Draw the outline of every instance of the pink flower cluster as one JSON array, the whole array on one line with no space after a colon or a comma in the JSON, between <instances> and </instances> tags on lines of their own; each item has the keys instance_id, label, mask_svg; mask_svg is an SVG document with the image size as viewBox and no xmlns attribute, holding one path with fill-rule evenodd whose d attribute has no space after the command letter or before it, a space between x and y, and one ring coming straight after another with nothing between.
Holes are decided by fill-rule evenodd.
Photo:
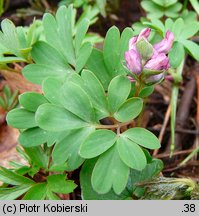
<instances>
[{"instance_id":1,"label":"pink flower cluster","mask_svg":"<svg viewBox=\"0 0 199 216\"><path fill-rule=\"evenodd\" d=\"M148 38L150 34L151 30L150 28L146 28L141 31L139 35L132 38L129 42L129 49L125 54L125 58L128 69L133 73L137 75L139 75L142 73L143 69L146 69L158 71L166 71L170 67L169 60L169 59L166 54L168 53L172 46L174 39L174 35L171 31L167 31L164 39L158 43L154 45L153 46L153 50L152 57L143 63L141 55L137 49L136 46L137 42L138 42L142 39L146 40L148 43ZM163 72L159 74L149 77L149 81L157 81L163 78L164 77L164 73Z\"/></svg>"}]
</instances>

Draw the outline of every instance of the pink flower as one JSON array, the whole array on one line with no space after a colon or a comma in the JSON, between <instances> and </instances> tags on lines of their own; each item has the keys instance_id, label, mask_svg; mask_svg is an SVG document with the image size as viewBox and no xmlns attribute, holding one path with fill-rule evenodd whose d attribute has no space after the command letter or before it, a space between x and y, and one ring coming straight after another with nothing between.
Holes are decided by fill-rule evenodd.
<instances>
[{"instance_id":1,"label":"pink flower","mask_svg":"<svg viewBox=\"0 0 199 216\"><path fill-rule=\"evenodd\" d=\"M163 53L159 53L161 54L156 55L145 64L144 68L152 70L168 70L168 69L170 66L169 62L169 58Z\"/></svg>"},{"instance_id":2,"label":"pink flower","mask_svg":"<svg viewBox=\"0 0 199 216\"><path fill-rule=\"evenodd\" d=\"M135 51L136 47L136 42L137 42L141 39L143 38L148 39L148 38L150 34L151 30L150 28L146 28L142 30L138 36L135 36L130 39L129 44L129 50L134 49Z\"/></svg>"},{"instance_id":3,"label":"pink flower","mask_svg":"<svg viewBox=\"0 0 199 216\"><path fill-rule=\"evenodd\" d=\"M142 69L141 60L139 53L135 50L131 49L133 50L130 50L126 52L125 53L125 57L127 66L130 71L138 75L140 72L141 74Z\"/></svg>"},{"instance_id":4,"label":"pink flower","mask_svg":"<svg viewBox=\"0 0 199 216\"><path fill-rule=\"evenodd\" d=\"M146 28L142 30L138 36L137 42L138 41L142 38L145 37L143 38L148 39L149 36L151 32L151 29L150 28Z\"/></svg>"},{"instance_id":5,"label":"pink flower","mask_svg":"<svg viewBox=\"0 0 199 216\"><path fill-rule=\"evenodd\" d=\"M129 50L134 49L137 47L135 46L138 38L138 36L134 36L136 37L132 37L129 42Z\"/></svg>"},{"instance_id":6,"label":"pink flower","mask_svg":"<svg viewBox=\"0 0 199 216\"><path fill-rule=\"evenodd\" d=\"M174 35L171 31L167 31L165 37L162 41L158 43L153 46L148 42L148 38L150 34L151 30L148 28L146 28L141 31L139 35L134 37L130 39L129 44L129 51L125 52L125 56L126 64L129 70L133 73L137 75L141 74L143 69L147 69L155 72L158 75L151 75L150 77L146 76L145 79L142 75L142 79L146 81L146 83L150 83L149 84L157 82L161 80L164 76L164 71L168 70L170 66L169 59L166 54L168 53L172 46L174 39Z\"/></svg>"},{"instance_id":7,"label":"pink flower","mask_svg":"<svg viewBox=\"0 0 199 216\"><path fill-rule=\"evenodd\" d=\"M164 54L168 53L171 48L173 44L174 38L174 34L168 30L166 33L165 38L161 41L158 43L154 45L154 49L159 53L166 53Z\"/></svg>"},{"instance_id":8,"label":"pink flower","mask_svg":"<svg viewBox=\"0 0 199 216\"><path fill-rule=\"evenodd\" d=\"M156 83L160 81L164 78L164 73L160 73L162 74L154 75L146 79L146 83L148 84L152 84Z\"/></svg>"}]
</instances>

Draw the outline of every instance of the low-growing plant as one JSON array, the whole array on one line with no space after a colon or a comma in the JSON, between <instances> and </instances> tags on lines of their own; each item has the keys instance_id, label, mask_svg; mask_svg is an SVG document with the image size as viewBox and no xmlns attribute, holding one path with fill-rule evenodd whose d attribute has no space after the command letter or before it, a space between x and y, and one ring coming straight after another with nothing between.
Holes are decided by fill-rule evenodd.
<instances>
[{"instance_id":1,"label":"low-growing plant","mask_svg":"<svg viewBox=\"0 0 199 216\"><path fill-rule=\"evenodd\" d=\"M176 18L180 15L178 13L182 8L182 4L177 0L142 0L141 3L142 8L146 11L148 12L147 15L147 17L152 18L161 18L165 16L167 17Z\"/></svg>"},{"instance_id":2,"label":"low-growing plant","mask_svg":"<svg viewBox=\"0 0 199 216\"><path fill-rule=\"evenodd\" d=\"M9 71L16 71L9 65L12 63L30 63L37 60L34 59L34 52L37 48L36 47L44 46L46 45L45 41L60 51L65 53L63 54L71 59L67 59L70 64L74 66L75 63L74 60L81 62L82 55L86 55L89 56L92 49L92 44L103 41L101 37L95 34L86 34L88 28L91 23L93 18L92 16L88 16L88 14L84 14L76 21L76 11L71 5L67 10L62 7L59 9L55 17L49 13L45 14L42 22L36 19L30 27L15 27L12 21L6 19L1 22L0 43L0 67ZM76 45L75 49L73 46L73 41L76 36ZM85 43L83 47L79 51L81 45L83 38ZM54 50L45 50L53 53ZM68 44L66 50L65 44ZM80 57L77 52L81 53ZM56 68L56 62L50 64L55 64ZM67 68L62 70L68 70ZM33 47L35 47L33 51Z\"/></svg>"},{"instance_id":3,"label":"low-growing plant","mask_svg":"<svg viewBox=\"0 0 199 216\"><path fill-rule=\"evenodd\" d=\"M48 148L37 146L39 147L34 147L25 149L17 148L17 151L26 162L26 165L13 161L9 163L15 168L10 170L0 166L0 178L4 183L0 188L0 200L11 200L19 198L26 200L45 200L43 199L59 200L61 194L68 194L72 192L78 186L71 180L67 180L67 174L64 173L65 169L65 165L60 166L56 166L51 160L50 155L50 149Z\"/></svg>"},{"instance_id":4,"label":"low-growing plant","mask_svg":"<svg viewBox=\"0 0 199 216\"><path fill-rule=\"evenodd\" d=\"M45 13L43 21L45 40L34 43L30 53L34 63L26 65L22 72L26 79L42 86L43 94L28 92L20 95L19 100L20 107L9 112L7 116L7 124L20 130L19 141L31 161L27 172L11 171L2 168L0 179L7 184L0 191L0 195L5 199L14 199L26 193L23 199L54 199L56 195L51 192L59 194L71 192L75 187L73 183L68 192L67 188L66 173L81 168L80 181L83 199L140 199L145 196L145 189L137 184L159 175L163 167L162 161L151 158L148 150L160 148L160 142L154 134L144 128L139 127L139 117L143 108L143 99L149 96L154 91L154 86L162 81L170 67L168 54L172 47L174 40L174 35L170 30L163 32L164 39L157 43L153 44L148 41L151 31L148 27L144 29L138 35L133 37L133 30L127 27L121 34L117 27L110 28L105 37L103 51L92 47L92 43L85 39L90 22L86 19L82 19L76 29L73 20L73 8L61 6L55 16ZM23 184L24 178L31 183L27 185L26 189L14 197L10 197L10 186ZM6 178L7 174L23 176L23 180L17 183ZM44 183L36 178L40 172L44 173ZM43 187L41 191L42 195L36 196L35 193ZM59 182L61 190L56 189Z\"/></svg>"},{"instance_id":5,"label":"low-growing plant","mask_svg":"<svg viewBox=\"0 0 199 216\"><path fill-rule=\"evenodd\" d=\"M43 19L46 42L38 42L34 44L31 54L35 63L24 67L23 74L27 79L35 83L42 84L43 95L32 92L22 94L19 99L21 107L13 110L8 114L7 119L8 124L21 130L19 141L24 148L29 148L44 145L52 150L52 162L60 166L66 163L66 171L72 171L78 168L86 161L95 158L95 163L91 178L91 183L94 191L99 194L106 194L112 189L115 194L121 194L125 189L131 172L143 170L147 165L148 152L144 149L156 149L160 147L158 139L150 132L144 128L136 127L130 128L130 124L136 126L136 118L141 113L143 106L143 98L149 95L153 90L153 85L160 82L164 78L164 74L169 67L169 60L166 55L172 46L173 34L167 31L169 38L153 47L147 40L151 29L144 29L139 36L132 38L132 29L126 28L121 35L117 27L112 27L108 32L105 39L103 51L93 49L89 42L84 42L84 37L88 28L88 22L83 20L73 40L72 27L68 22L64 25L60 25L64 20L64 13L70 19L72 8L61 7L57 13L56 20L48 13ZM166 44L166 49L162 49L162 43ZM123 66L126 60L126 67Z\"/></svg>"},{"instance_id":6,"label":"low-growing plant","mask_svg":"<svg viewBox=\"0 0 199 216\"><path fill-rule=\"evenodd\" d=\"M19 27L15 27L15 26L12 21L6 19L1 22L0 43L0 66L3 70L4 69L12 70L12 68L9 68L8 64L10 63L17 62L25 62L29 63L33 60L31 60L30 52L34 43L38 40L40 36L40 32L37 31L37 26L38 28L39 23L35 21L27 30L27 28Z\"/></svg>"},{"instance_id":7,"label":"low-growing plant","mask_svg":"<svg viewBox=\"0 0 199 216\"><path fill-rule=\"evenodd\" d=\"M97 13L101 13L105 18L106 14L106 8L107 0L63 0L59 2L59 6L65 5L68 6L71 4L73 4L75 8L79 8L79 7L83 8L84 11L88 10L86 9L92 6L93 7L99 12Z\"/></svg>"},{"instance_id":8,"label":"low-growing plant","mask_svg":"<svg viewBox=\"0 0 199 216\"><path fill-rule=\"evenodd\" d=\"M0 93L0 107L1 107L7 112L11 110L17 106L18 102L18 90L14 90L16 91L12 92L9 86L7 85L6 84Z\"/></svg>"}]
</instances>

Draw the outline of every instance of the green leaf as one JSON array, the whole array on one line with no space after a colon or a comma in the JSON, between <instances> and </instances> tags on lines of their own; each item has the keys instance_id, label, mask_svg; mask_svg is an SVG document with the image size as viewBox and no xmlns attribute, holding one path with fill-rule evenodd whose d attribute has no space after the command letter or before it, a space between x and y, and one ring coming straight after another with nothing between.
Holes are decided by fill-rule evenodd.
<instances>
[{"instance_id":1,"label":"green leaf","mask_svg":"<svg viewBox=\"0 0 199 216\"><path fill-rule=\"evenodd\" d=\"M162 7L152 2L153 1L143 0L145 1L141 1L141 5L144 10L150 13L146 16L153 18L161 18L164 14L164 10L163 12Z\"/></svg>"},{"instance_id":2,"label":"green leaf","mask_svg":"<svg viewBox=\"0 0 199 216\"><path fill-rule=\"evenodd\" d=\"M175 40L179 40L178 39L184 30L184 22L182 18L178 18L174 23L172 29L170 30L174 33L175 37Z\"/></svg>"},{"instance_id":3,"label":"green leaf","mask_svg":"<svg viewBox=\"0 0 199 216\"><path fill-rule=\"evenodd\" d=\"M193 7L197 13L198 15L199 13L199 4L197 0L190 0L191 3Z\"/></svg>"},{"instance_id":4,"label":"green leaf","mask_svg":"<svg viewBox=\"0 0 199 216\"><path fill-rule=\"evenodd\" d=\"M56 144L54 150L53 148L52 157L53 161L58 164L62 164L65 162L67 162L67 170L72 170L76 169L82 164L84 160L79 154L79 150L81 145L88 136L89 134L93 132L94 129L92 128L83 128L85 129L74 130L67 133L66 132L66 136L61 141Z\"/></svg>"},{"instance_id":5,"label":"green leaf","mask_svg":"<svg viewBox=\"0 0 199 216\"><path fill-rule=\"evenodd\" d=\"M34 61L38 64L51 65L58 69L58 68L63 69L70 71L71 71L71 69L67 62L64 58L62 54L57 50L51 46L47 43L42 41L38 41L40 42L35 43L31 52L32 57Z\"/></svg>"},{"instance_id":6,"label":"green leaf","mask_svg":"<svg viewBox=\"0 0 199 216\"><path fill-rule=\"evenodd\" d=\"M162 36L165 28L164 25L159 19L155 18L151 18L151 22L147 21L144 21L143 24L151 28L156 30L161 33ZM156 33L156 37L159 37L157 35Z\"/></svg>"},{"instance_id":7,"label":"green leaf","mask_svg":"<svg viewBox=\"0 0 199 216\"><path fill-rule=\"evenodd\" d=\"M32 112L30 112L22 108L18 108L11 110L7 115L6 119L8 124L9 125L15 128L22 129L32 128L37 126L37 124L35 120L35 114Z\"/></svg>"},{"instance_id":8,"label":"green leaf","mask_svg":"<svg viewBox=\"0 0 199 216\"><path fill-rule=\"evenodd\" d=\"M92 71L101 82L106 91L107 89L111 79L111 76L107 70L106 66L104 62L103 55L102 51L95 49L93 49L93 50L90 57L89 58L87 64L86 64L88 69Z\"/></svg>"},{"instance_id":9,"label":"green leaf","mask_svg":"<svg viewBox=\"0 0 199 216\"><path fill-rule=\"evenodd\" d=\"M125 69L123 65L125 53L128 49L129 44L129 40L132 38L133 34L133 29L128 27L124 29L121 35L120 46L120 50L119 52L120 56L118 72L122 74L121 72L125 72L123 73L126 74Z\"/></svg>"},{"instance_id":10,"label":"green leaf","mask_svg":"<svg viewBox=\"0 0 199 216\"><path fill-rule=\"evenodd\" d=\"M185 25L192 23L196 21L197 21L197 14L193 11L183 10L182 14L181 15L185 23Z\"/></svg>"},{"instance_id":11,"label":"green leaf","mask_svg":"<svg viewBox=\"0 0 199 216\"><path fill-rule=\"evenodd\" d=\"M40 94L33 92L28 92L21 94L19 97L19 102L26 110L30 111L35 112L40 105L48 102L44 96Z\"/></svg>"},{"instance_id":12,"label":"green leaf","mask_svg":"<svg viewBox=\"0 0 199 216\"><path fill-rule=\"evenodd\" d=\"M182 4L179 2L177 2L177 3L170 6L166 9L165 14L166 16L173 13L174 14L175 12L177 16L176 17L180 16L177 14L182 8ZM169 16L172 18L175 18L171 16Z\"/></svg>"},{"instance_id":13,"label":"green leaf","mask_svg":"<svg viewBox=\"0 0 199 216\"><path fill-rule=\"evenodd\" d=\"M154 89L154 85L150 85L152 86L147 86L142 89L138 96L142 98L143 98L147 97L153 93Z\"/></svg>"},{"instance_id":14,"label":"green leaf","mask_svg":"<svg viewBox=\"0 0 199 216\"><path fill-rule=\"evenodd\" d=\"M20 144L24 147L32 147L44 144L47 140L48 132L39 128L40 127L38 127L34 128L28 129L22 132L21 133L18 140Z\"/></svg>"},{"instance_id":15,"label":"green leaf","mask_svg":"<svg viewBox=\"0 0 199 216\"><path fill-rule=\"evenodd\" d=\"M20 26L16 28L16 31L18 38L20 46L21 49L20 50L22 49L23 50L27 48L26 39L25 29L21 26Z\"/></svg>"},{"instance_id":16,"label":"green leaf","mask_svg":"<svg viewBox=\"0 0 199 216\"><path fill-rule=\"evenodd\" d=\"M190 25L189 23L185 25L185 27L186 31L182 31L181 35L178 37L180 37L179 39L180 41L180 38L185 39L191 38L193 36L198 33L199 29L199 25L198 21L192 21L192 22Z\"/></svg>"},{"instance_id":17,"label":"green leaf","mask_svg":"<svg viewBox=\"0 0 199 216\"><path fill-rule=\"evenodd\" d=\"M46 194L46 198L50 200L61 200L56 194L52 192L48 189Z\"/></svg>"},{"instance_id":18,"label":"green leaf","mask_svg":"<svg viewBox=\"0 0 199 216\"><path fill-rule=\"evenodd\" d=\"M61 50L64 55L69 63L75 66L75 52L73 44L72 25L73 13L73 9L71 4L67 9L65 6L62 6L57 10L56 17L58 27L57 31L59 36L58 40L60 40L61 46Z\"/></svg>"},{"instance_id":19,"label":"green leaf","mask_svg":"<svg viewBox=\"0 0 199 216\"><path fill-rule=\"evenodd\" d=\"M130 176L128 182L127 189L129 192L129 193L134 195L139 198L143 197L145 190L145 189L138 186L137 187L137 183L138 183L150 180L155 177L159 175L163 168L163 163L161 160L157 159L153 159L152 161L147 164L145 168L141 171L131 169Z\"/></svg>"},{"instance_id":20,"label":"green leaf","mask_svg":"<svg viewBox=\"0 0 199 216\"><path fill-rule=\"evenodd\" d=\"M84 158L93 158L103 153L108 150L111 146L113 146L116 141L116 135L113 131L104 129L99 129L89 135L86 140L82 143L80 150L80 156Z\"/></svg>"},{"instance_id":21,"label":"green leaf","mask_svg":"<svg viewBox=\"0 0 199 216\"><path fill-rule=\"evenodd\" d=\"M107 33L105 38L103 51L104 61L110 75L111 74L113 78L117 73L116 73L116 69L117 69L120 57L119 55L120 43L120 33L117 27L113 26L113 27L109 29Z\"/></svg>"},{"instance_id":22,"label":"green leaf","mask_svg":"<svg viewBox=\"0 0 199 216\"><path fill-rule=\"evenodd\" d=\"M116 147L117 146L114 146L100 156L94 168L91 179L92 185L94 190L100 194L104 194L108 192L113 188L114 192L117 194L119 194L124 190L128 180L129 174L129 170L128 166L125 165L120 158L118 151Z\"/></svg>"},{"instance_id":23,"label":"green leaf","mask_svg":"<svg viewBox=\"0 0 199 216\"><path fill-rule=\"evenodd\" d=\"M82 197L83 200L121 200L126 198L127 196L127 195L123 193L119 195L115 194L111 189L108 193L104 194L99 194L95 191L93 190L91 182L91 177L93 170L94 167L97 160L97 158L93 158L95 159L86 160L85 163L84 163L80 173L80 182ZM131 194L128 195L131 196Z\"/></svg>"},{"instance_id":24,"label":"green leaf","mask_svg":"<svg viewBox=\"0 0 199 216\"><path fill-rule=\"evenodd\" d=\"M92 50L92 44L89 42L87 42L83 44L80 49L77 57L76 68L76 72L79 73L85 65L88 60L89 56L90 57Z\"/></svg>"},{"instance_id":25,"label":"green leaf","mask_svg":"<svg viewBox=\"0 0 199 216\"><path fill-rule=\"evenodd\" d=\"M123 122L129 121L135 118L139 115L142 110L143 106L143 100L140 98L130 98L132 99L128 99L124 104L123 103L120 107L114 114L114 116L118 121Z\"/></svg>"},{"instance_id":26,"label":"green leaf","mask_svg":"<svg viewBox=\"0 0 199 216\"><path fill-rule=\"evenodd\" d=\"M62 99L61 94L60 94L62 86L63 86L63 81L62 83L61 79L49 77L50 78L45 79L42 85L42 89L46 98L52 103L56 105L62 105L61 101Z\"/></svg>"},{"instance_id":27,"label":"green leaf","mask_svg":"<svg viewBox=\"0 0 199 216\"><path fill-rule=\"evenodd\" d=\"M86 33L88 30L90 22L89 19L82 19L77 27L75 39L75 48L76 56L78 56L79 51L82 45L82 43L85 37Z\"/></svg>"},{"instance_id":28,"label":"green leaf","mask_svg":"<svg viewBox=\"0 0 199 216\"><path fill-rule=\"evenodd\" d=\"M169 10L168 10L166 11L165 12L165 16L170 17L173 19L180 17L178 16L180 15L176 12L173 12Z\"/></svg>"},{"instance_id":29,"label":"green leaf","mask_svg":"<svg viewBox=\"0 0 199 216\"><path fill-rule=\"evenodd\" d=\"M47 177L48 188L53 192L58 193L64 194L68 194L74 191L74 189L78 186L71 180L66 180L66 175L64 174L53 174L55 175L51 175Z\"/></svg>"},{"instance_id":30,"label":"green leaf","mask_svg":"<svg viewBox=\"0 0 199 216\"><path fill-rule=\"evenodd\" d=\"M122 75L116 76L118 77L113 78L109 85L108 90L108 103L110 112L112 113L116 112L121 105L125 102L129 95L131 90L131 83L127 77Z\"/></svg>"},{"instance_id":31,"label":"green leaf","mask_svg":"<svg viewBox=\"0 0 199 216\"><path fill-rule=\"evenodd\" d=\"M20 47L15 26L12 21L8 20L10 19L5 19L1 22L1 26L2 32L0 32L0 43L4 45L3 46L7 48L9 52L10 52L16 55L16 56L20 55L19 51Z\"/></svg>"},{"instance_id":32,"label":"green leaf","mask_svg":"<svg viewBox=\"0 0 199 216\"><path fill-rule=\"evenodd\" d=\"M48 147L50 147L54 144L57 143L63 139L66 135L67 134L66 131L54 132L49 131L48 134L47 139L47 143Z\"/></svg>"},{"instance_id":33,"label":"green leaf","mask_svg":"<svg viewBox=\"0 0 199 216\"><path fill-rule=\"evenodd\" d=\"M152 0L153 2L163 7L169 7L169 6L174 4L178 1L176 0Z\"/></svg>"},{"instance_id":34,"label":"green leaf","mask_svg":"<svg viewBox=\"0 0 199 216\"><path fill-rule=\"evenodd\" d=\"M44 28L44 32L46 40L49 43L47 44L51 44L54 48L57 48L57 50L61 50L61 41L59 39L58 32L58 28L57 23L54 16L53 15L49 13L45 13L43 17L43 19L42 23Z\"/></svg>"},{"instance_id":35,"label":"green leaf","mask_svg":"<svg viewBox=\"0 0 199 216\"><path fill-rule=\"evenodd\" d=\"M22 71L23 74L26 79L36 84L40 84L41 85L44 80L48 77L50 77L59 78L63 80L67 75L70 71L66 68L59 68L55 66L57 65L53 65L35 64L29 64L31 65L27 65Z\"/></svg>"},{"instance_id":36,"label":"green leaf","mask_svg":"<svg viewBox=\"0 0 199 216\"><path fill-rule=\"evenodd\" d=\"M31 160L31 164L33 163L40 167L41 168L45 169L46 170L48 168L49 158L42 148L41 146L36 146L38 147L34 147L24 148L24 149L27 155L28 155Z\"/></svg>"},{"instance_id":37,"label":"green leaf","mask_svg":"<svg viewBox=\"0 0 199 216\"><path fill-rule=\"evenodd\" d=\"M101 14L105 17L106 15L106 9L105 11L106 3L108 1L104 0L96 0L96 3L99 9Z\"/></svg>"},{"instance_id":38,"label":"green leaf","mask_svg":"<svg viewBox=\"0 0 199 216\"><path fill-rule=\"evenodd\" d=\"M95 75L90 71L88 70L83 70L81 74L81 76L85 84L85 89L88 94L95 109L97 109L99 113L100 112L103 117L107 117L109 114L108 109L108 105L104 89L102 85Z\"/></svg>"},{"instance_id":39,"label":"green leaf","mask_svg":"<svg viewBox=\"0 0 199 216\"><path fill-rule=\"evenodd\" d=\"M20 175L15 172L5 168L1 167L0 168L0 181L1 181L8 184L15 185L33 185L34 183L35 182L30 179Z\"/></svg>"},{"instance_id":40,"label":"green leaf","mask_svg":"<svg viewBox=\"0 0 199 216\"><path fill-rule=\"evenodd\" d=\"M165 35L161 33L164 32L165 28L165 27L162 21L158 19L154 18L151 19L152 24L156 26L156 27L154 28L158 30L160 34L159 36L159 38L161 34L162 36ZM156 36L158 40L158 35L157 34L153 34L156 32L151 32L152 36L152 38L151 36L152 40L155 40L154 36L155 38ZM150 42L151 42L151 41L149 38Z\"/></svg>"},{"instance_id":41,"label":"green leaf","mask_svg":"<svg viewBox=\"0 0 199 216\"><path fill-rule=\"evenodd\" d=\"M124 163L128 166L133 169L140 170L144 169L146 167L147 163L147 161L145 155L143 151L136 143L131 141L130 139L126 138L120 137L117 142L117 146L120 157Z\"/></svg>"},{"instance_id":42,"label":"green leaf","mask_svg":"<svg viewBox=\"0 0 199 216\"><path fill-rule=\"evenodd\" d=\"M146 129L137 127L138 128L133 128L129 129L122 134L123 137L126 137L135 143L149 149L156 149L160 147L160 143L158 139L154 134L147 130Z\"/></svg>"},{"instance_id":43,"label":"green leaf","mask_svg":"<svg viewBox=\"0 0 199 216\"><path fill-rule=\"evenodd\" d=\"M23 58L19 57L11 57L7 56L5 57L1 56L0 59L0 63L4 64L3 63L9 64L7 63L20 62L27 62L27 60Z\"/></svg>"},{"instance_id":44,"label":"green leaf","mask_svg":"<svg viewBox=\"0 0 199 216\"><path fill-rule=\"evenodd\" d=\"M82 120L72 113L65 109L61 107L55 105L49 104L42 104L38 109L35 116L36 120L36 121L41 128L45 130L52 131L62 131L70 129L76 129L88 126L88 124Z\"/></svg>"},{"instance_id":45,"label":"green leaf","mask_svg":"<svg viewBox=\"0 0 199 216\"><path fill-rule=\"evenodd\" d=\"M73 83L68 81L63 85L62 90L63 94L62 103L65 108L71 112L87 122L93 122L95 118L93 106L92 105L88 95L87 94L82 88L77 85Z\"/></svg>"},{"instance_id":46,"label":"green leaf","mask_svg":"<svg viewBox=\"0 0 199 216\"><path fill-rule=\"evenodd\" d=\"M171 51L169 53L169 57L170 63L173 68L177 68L180 64L184 58L185 54L184 48L182 44L180 42L176 41L173 44Z\"/></svg>"},{"instance_id":47,"label":"green leaf","mask_svg":"<svg viewBox=\"0 0 199 216\"><path fill-rule=\"evenodd\" d=\"M80 75L81 74L75 73L71 73L67 78L67 80L77 85L83 89L85 92L85 86L84 81Z\"/></svg>"},{"instance_id":48,"label":"green leaf","mask_svg":"<svg viewBox=\"0 0 199 216\"><path fill-rule=\"evenodd\" d=\"M181 41L190 54L192 56L198 61L199 61L199 45L189 40L185 40Z\"/></svg>"},{"instance_id":49,"label":"green leaf","mask_svg":"<svg viewBox=\"0 0 199 216\"><path fill-rule=\"evenodd\" d=\"M171 97L171 103L170 101L171 107L171 119L170 123L171 133L171 139L170 150L170 154L172 154L174 150L175 146L175 135L176 121L177 105L178 98L179 92L179 87L176 85L175 84L172 88ZM183 64L184 60L178 68L179 69L181 69L177 71L179 75L181 75L181 71L184 71L180 68L183 68Z\"/></svg>"},{"instance_id":50,"label":"green leaf","mask_svg":"<svg viewBox=\"0 0 199 216\"><path fill-rule=\"evenodd\" d=\"M50 171L55 172L59 172L63 173L63 172L67 171L67 163L65 162L62 164L58 164L54 162L52 162L50 167L49 170Z\"/></svg>"},{"instance_id":51,"label":"green leaf","mask_svg":"<svg viewBox=\"0 0 199 216\"><path fill-rule=\"evenodd\" d=\"M17 186L9 188L0 188L0 200L14 200L21 196L22 195L26 192L28 191L31 186L27 186L21 185L22 186Z\"/></svg>"},{"instance_id":52,"label":"green leaf","mask_svg":"<svg viewBox=\"0 0 199 216\"><path fill-rule=\"evenodd\" d=\"M44 200L46 196L47 188L47 184L45 183L39 183L37 184L32 187L31 188L25 195L23 198L23 200Z\"/></svg>"}]
</instances>

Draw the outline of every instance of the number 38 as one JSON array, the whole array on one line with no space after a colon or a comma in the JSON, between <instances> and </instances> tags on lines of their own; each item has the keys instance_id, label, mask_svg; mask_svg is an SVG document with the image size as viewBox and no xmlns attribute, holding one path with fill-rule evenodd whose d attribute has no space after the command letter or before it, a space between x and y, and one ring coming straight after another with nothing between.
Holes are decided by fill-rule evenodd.
<instances>
[{"instance_id":1,"label":"number 38","mask_svg":"<svg viewBox=\"0 0 199 216\"><path fill-rule=\"evenodd\" d=\"M184 207L187 208L183 211L186 212L195 212L195 204L184 204Z\"/></svg>"}]
</instances>

